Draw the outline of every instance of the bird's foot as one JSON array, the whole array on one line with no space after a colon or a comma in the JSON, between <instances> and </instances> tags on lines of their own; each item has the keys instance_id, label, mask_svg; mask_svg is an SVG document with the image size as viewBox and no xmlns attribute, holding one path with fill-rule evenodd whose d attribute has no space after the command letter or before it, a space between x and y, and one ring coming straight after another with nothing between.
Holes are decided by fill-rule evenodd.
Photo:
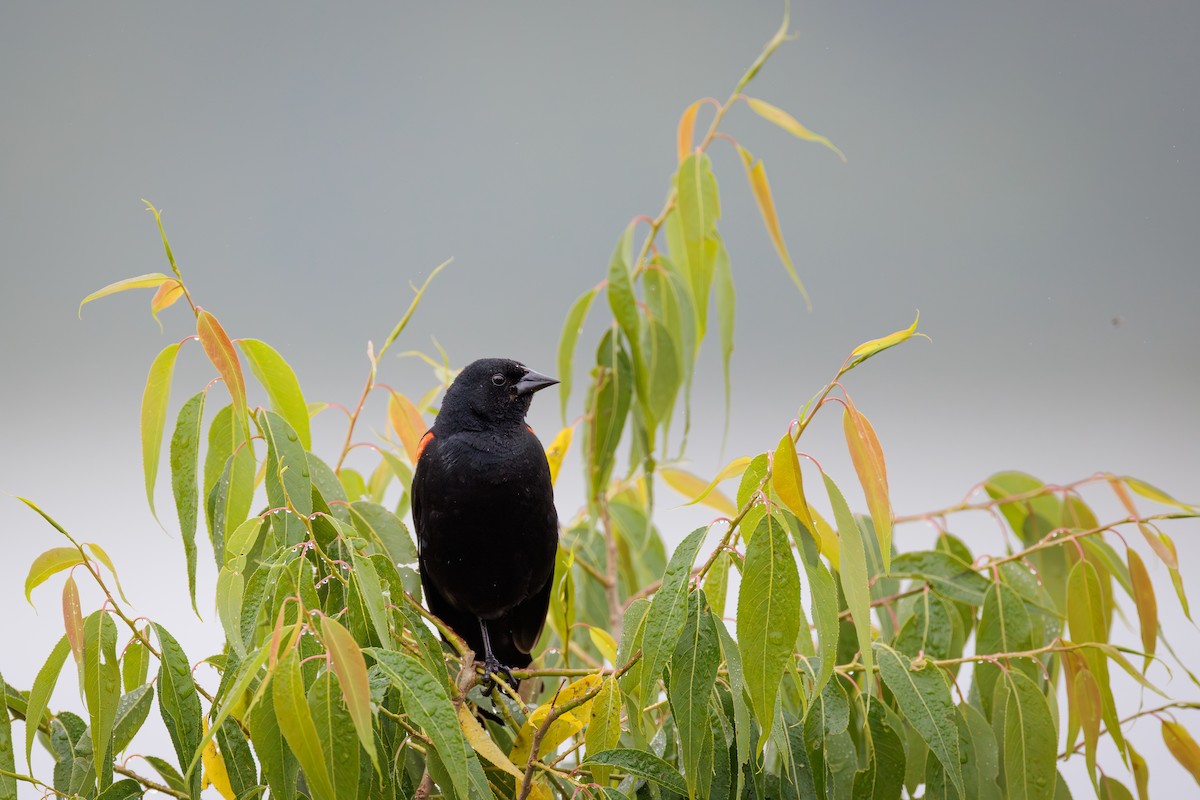
<instances>
[{"instance_id":1,"label":"bird's foot","mask_svg":"<svg viewBox=\"0 0 1200 800\"><path fill-rule=\"evenodd\" d=\"M499 675L511 687L517 685L513 677L509 668L500 663L494 656L488 656L484 662L484 671L481 683L482 690L485 696L489 696L495 687L495 676Z\"/></svg>"}]
</instances>

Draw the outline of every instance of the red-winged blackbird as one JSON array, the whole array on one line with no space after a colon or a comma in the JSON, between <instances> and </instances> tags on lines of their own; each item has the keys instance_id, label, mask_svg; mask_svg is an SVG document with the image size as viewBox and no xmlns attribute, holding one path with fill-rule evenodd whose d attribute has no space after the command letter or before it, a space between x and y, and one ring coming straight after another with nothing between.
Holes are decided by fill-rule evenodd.
<instances>
[{"instance_id":1,"label":"red-winged blackbird","mask_svg":"<svg viewBox=\"0 0 1200 800\"><path fill-rule=\"evenodd\" d=\"M477 654L484 653L485 685L490 687L492 674L530 665L530 653L543 627L549 603L558 538L558 523L548 462L540 442L524 420L535 392L559 382L508 359L481 359L465 367L447 391L433 426L421 441L412 486L412 511L419 547L420 573L429 610L456 631Z\"/></svg>"}]
</instances>

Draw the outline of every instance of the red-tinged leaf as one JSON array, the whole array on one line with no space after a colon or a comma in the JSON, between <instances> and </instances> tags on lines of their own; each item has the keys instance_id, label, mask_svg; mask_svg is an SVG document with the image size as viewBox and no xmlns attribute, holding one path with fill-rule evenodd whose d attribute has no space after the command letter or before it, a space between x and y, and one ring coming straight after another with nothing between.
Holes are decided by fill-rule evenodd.
<instances>
[{"instance_id":1,"label":"red-tinged leaf","mask_svg":"<svg viewBox=\"0 0 1200 800\"><path fill-rule=\"evenodd\" d=\"M361 744L378 770L378 762L374 742L369 680L363 654L352 634L333 618L324 617L321 627L323 640L331 658L333 670L337 676L350 716Z\"/></svg>"},{"instance_id":2,"label":"red-tinged leaf","mask_svg":"<svg viewBox=\"0 0 1200 800\"><path fill-rule=\"evenodd\" d=\"M247 425L247 405L245 383L238 355L228 335L215 317L207 311L200 309L197 316L197 335L209 359L226 385L233 401L235 426L240 430Z\"/></svg>"},{"instance_id":3,"label":"red-tinged leaf","mask_svg":"<svg viewBox=\"0 0 1200 800\"><path fill-rule=\"evenodd\" d=\"M803 296L807 306L811 311L811 301L805 288L797 273L783 238L772 194L763 163L755 158L744 148L739 145L738 150L753 194L769 236L781 261Z\"/></svg>"},{"instance_id":4,"label":"red-tinged leaf","mask_svg":"<svg viewBox=\"0 0 1200 800\"><path fill-rule=\"evenodd\" d=\"M864 491L879 544L885 574L890 570L891 557L892 517L885 461L878 439L868 419L857 410L848 397L842 422L849 452L861 485Z\"/></svg>"},{"instance_id":5,"label":"red-tinged leaf","mask_svg":"<svg viewBox=\"0 0 1200 800\"><path fill-rule=\"evenodd\" d=\"M113 294L132 289L158 287L173 278L161 273L150 273L114 282L88 295L81 301L78 312L80 317L84 305L94 300Z\"/></svg>"},{"instance_id":6,"label":"red-tinged leaf","mask_svg":"<svg viewBox=\"0 0 1200 800\"><path fill-rule=\"evenodd\" d=\"M854 367L880 352L900 344L914 337L922 337L928 339L926 335L917 331L919 320L919 310L913 323L907 328L896 331L886 336L871 340L859 345L852 351L847 363L846 370Z\"/></svg>"},{"instance_id":7,"label":"red-tinged leaf","mask_svg":"<svg viewBox=\"0 0 1200 800\"><path fill-rule=\"evenodd\" d=\"M68 576L64 585L62 601L65 632L73 656L77 663L82 663L84 643L84 625L78 588L72 576Z\"/></svg>"},{"instance_id":8,"label":"red-tinged leaf","mask_svg":"<svg viewBox=\"0 0 1200 800\"><path fill-rule=\"evenodd\" d=\"M32 590L53 575L77 564L84 562L84 558L75 547L58 547L49 549L41 554L33 561L25 582L25 597L32 606L31 595Z\"/></svg>"},{"instance_id":9,"label":"red-tinged leaf","mask_svg":"<svg viewBox=\"0 0 1200 800\"><path fill-rule=\"evenodd\" d=\"M664 467L659 469L658 473L668 485L688 498L690 502L701 502L729 517L736 515L737 509L731 500L715 487L716 483L706 484L703 479L682 469ZM749 459L744 459L745 463L749 464Z\"/></svg>"},{"instance_id":10,"label":"red-tinged leaf","mask_svg":"<svg viewBox=\"0 0 1200 800\"><path fill-rule=\"evenodd\" d=\"M1147 655L1145 665L1147 669L1155 651L1157 642L1158 620L1156 596L1147 570L1141 558L1135 550L1128 549L1128 566L1139 622L1142 646Z\"/></svg>"},{"instance_id":11,"label":"red-tinged leaf","mask_svg":"<svg viewBox=\"0 0 1200 800\"><path fill-rule=\"evenodd\" d=\"M180 347L179 342L167 346L157 355L151 366L144 391L141 408L141 434L144 476L147 500L153 516L157 519L154 501L154 490L162 444L172 374Z\"/></svg>"},{"instance_id":12,"label":"red-tinged leaf","mask_svg":"<svg viewBox=\"0 0 1200 800\"><path fill-rule=\"evenodd\" d=\"M687 107L681 116L677 129L677 144L678 160L681 164L694 149L694 133L695 121L698 110L707 100L698 100Z\"/></svg>"},{"instance_id":13,"label":"red-tinged leaf","mask_svg":"<svg viewBox=\"0 0 1200 800\"><path fill-rule=\"evenodd\" d=\"M800 139L820 144L830 149L845 163L846 156L826 137L810 130L785 111L764 101L743 95L742 97L754 112Z\"/></svg>"},{"instance_id":14,"label":"red-tinged leaf","mask_svg":"<svg viewBox=\"0 0 1200 800\"><path fill-rule=\"evenodd\" d=\"M183 286L177 279L168 279L160 285L151 300L150 309L153 318L158 322L158 314L175 303L183 294Z\"/></svg>"},{"instance_id":15,"label":"red-tinged leaf","mask_svg":"<svg viewBox=\"0 0 1200 800\"><path fill-rule=\"evenodd\" d=\"M804 494L802 474L790 431L781 438L774 453L772 461L771 486L784 504L812 533L816 529Z\"/></svg>"},{"instance_id":16,"label":"red-tinged leaf","mask_svg":"<svg viewBox=\"0 0 1200 800\"><path fill-rule=\"evenodd\" d=\"M1200 784L1200 747L1186 729L1181 725L1175 722L1164 720L1162 724L1162 737L1168 749L1180 764L1191 774L1198 784Z\"/></svg>"},{"instance_id":17,"label":"red-tinged leaf","mask_svg":"<svg viewBox=\"0 0 1200 800\"><path fill-rule=\"evenodd\" d=\"M1178 569L1178 560L1172 548L1168 548L1160 539L1149 525L1140 521L1141 518L1134 504L1123 483L1119 479L1111 478L1108 482L1116 495L1131 517L1137 521L1137 526L1139 530L1157 556L1171 569Z\"/></svg>"},{"instance_id":18,"label":"red-tinged leaf","mask_svg":"<svg viewBox=\"0 0 1200 800\"><path fill-rule=\"evenodd\" d=\"M428 425L415 405L404 395L398 392L391 391L388 403L388 416L390 424L399 437L411 464L415 465L418 457L420 446L420 441L428 429Z\"/></svg>"},{"instance_id":19,"label":"red-tinged leaf","mask_svg":"<svg viewBox=\"0 0 1200 800\"><path fill-rule=\"evenodd\" d=\"M1188 602L1181 574L1177 567L1173 568L1169 567L1169 572L1173 586L1186 617L1190 620L1192 619ZM1177 553L1173 540L1164 533L1159 533L1159 538L1164 547L1169 553L1174 561L1178 562Z\"/></svg>"}]
</instances>

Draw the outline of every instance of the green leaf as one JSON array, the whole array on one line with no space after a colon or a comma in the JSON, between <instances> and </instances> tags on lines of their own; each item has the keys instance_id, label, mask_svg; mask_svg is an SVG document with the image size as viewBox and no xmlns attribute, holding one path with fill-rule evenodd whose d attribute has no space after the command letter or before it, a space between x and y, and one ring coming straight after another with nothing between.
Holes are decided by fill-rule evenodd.
<instances>
[{"instance_id":1,"label":"green leaf","mask_svg":"<svg viewBox=\"0 0 1200 800\"><path fill-rule=\"evenodd\" d=\"M585 742L588 753L598 753L615 747L619 741L621 732L620 720L622 701L622 694L615 679L608 675L604 681L599 692L593 702L591 719L586 729ZM607 784L610 770L607 766L597 765L592 768L593 781L603 786Z\"/></svg>"},{"instance_id":2,"label":"green leaf","mask_svg":"<svg viewBox=\"0 0 1200 800\"><path fill-rule=\"evenodd\" d=\"M25 597L32 606L31 595L32 590L53 575L77 564L83 563L85 559L76 547L58 547L49 549L36 557L31 566L25 581Z\"/></svg>"},{"instance_id":3,"label":"green leaf","mask_svg":"<svg viewBox=\"0 0 1200 800\"><path fill-rule=\"evenodd\" d=\"M1097 784L1097 795L1100 800L1133 800L1133 796L1129 789L1118 781L1107 775L1102 776Z\"/></svg>"},{"instance_id":4,"label":"green leaf","mask_svg":"<svg viewBox=\"0 0 1200 800\"><path fill-rule=\"evenodd\" d=\"M153 704L153 693L151 685L146 683L121 696L117 704L113 725L112 754L116 754L124 751L145 721Z\"/></svg>"},{"instance_id":5,"label":"green leaf","mask_svg":"<svg viewBox=\"0 0 1200 800\"><path fill-rule=\"evenodd\" d=\"M881 643L876 643L880 675L895 697L901 712L938 759L960 795L965 794L960 761L958 733L954 709L946 676L942 670L926 661L917 669L907 657ZM1054 750L1052 746L1050 752L1053 758Z\"/></svg>"},{"instance_id":6,"label":"green leaf","mask_svg":"<svg viewBox=\"0 0 1200 800\"><path fill-rule=\"evenodd\" d=\"M253 374L266 391L273 410L286 420L296 433L303 448L308 451L312 448L309 416L306 403L294 371L276 350L264 342L254 339L240 339L238 344L245 356Z\"/></svg>"},{"instance_id":7,"label":"green leaf","mask_svg":"<svg viewBox=\"0 0 1200 800\"><path fill-rule=\"evenodd\" d=\"M717 248L714 264L714 283L719 336L722 362L725 409L722 443L728 430L731 406L731 361L734 348L736 293L729 257L721 237L714 231Z\"/></svg>"},{"instance_id":8,"label":"green leaf","mask_svg":"<svg viewBox=\"0 0 1200 800\"><path fill-rule=\"evenodd\" d=\"M189 592L193 610L199 616L196 604L196 556L195 536L197 521L198 493L198 463L202 421L206 392L201 391L186 401L181 408L170 444L170 462L173 491L186 559Z\"/></svg>"},{"instance_id":9,"label":"green leaf","mask_svg":"<svg viewBox=\"0 0 1200 800\"><path fill-rule=\"evenodd\" d=\"M370 648L365 651L377 664L400 694L403 707L410 720L428 736L450 776L454 790L461 799L477 795L485 797L489 794L481 765L462 732L453 706L441 683L418 662L405 654L376 648Z\"/></svg>"},{"instance_id":10,"label":"green leaf","mask_svg":"<svg viewBox=\"0 0 1200 800\"><path fill-rule=\"evenodd\" d=\"M671 655L672 650L682 631L687 617L687 597L693 561L708 529L702 526L689 534L673 553L664 573L661 586L655 594L645 618L642 646L642 663L639 697L644 700L649 700L652 691Z\"/></svg>"},{"instance_id":11,"label":"green leaf","mask_svg":"<svg viewBox=\"0 0 1200 800\"><path fill-rule=\"evenodd\" d=\"M1057 749L1057 738L1053 719L1045 696L1034 681L1023 673L1013 670L1004 675L1010 687L1004 715L1004 771L1007 797L1017 800L1044 798L1053 791L1057 780L1055 765Z\"/></svg>"},{"instance_id":12,"label":"green leaf","mask_svg":"<svg viewBox=\"0 0 1200 800\"><path fill-rule=\"evenodd\" d=\"M743 662L747 687L753 709L760 726L760 736L756 747L760 755L774 723L776 697L800 630L800 581L786 529L773 514L768 514L759 523L746 549L745 563L738 596L737 635Z\"/></svg>"},{"instance_id":13,"label":"green leaf","mask_svg":"<svg viewBox=\"0 0 1200 800\"><path fill-rule=\"evenodd\" d=\"M295 796L296 778L298 767L296 758L284 739L274 707L273 696L253 705L248 718L250 738L256 755L261 765L262 779L270 787L271 797L290 798ZM270 648L264 647L263 652L268 652Z\"/></svg>"},{"instance_id":14,"label":"green leaf","mask_svg":"<svg viewBox=\"0 0 1200 800\"><path fill-rule=\"evenodd\" d=\"M353 557L354 570L353 577L361 593L368 617L381 644L386 645L390 643L391 637L388 627L383 589L378 573L370 559L362 557L355 553Z\"/></svg>"},{"instance_id":15,"label":"green leaf","mask_svg":"<svg viewBox=\"0 0 1200 800\"><path fill-rule=\"evenodd\" d=\"M302 520L296 518L296 514L306 518L312 514L312 488L305 451L299 442L298 437L283 418L271 411L260 410L256 419L268 446L265 479L268 501L273 509L289 509L295 512L277 511L273 514L273 523L283 544L294 545L306 536L307 530Z\"/></svg>"},{"instance_id":16,"label":"green leaf","mask_svg":"<svg viewBox=\"0 0 1200 800\"><path fill-rule=\"evenodd\" d=\"M141 406L141 437L145 486L148 505L157 520L154 501L154 489L156 481L172 375L180 344L175 343L167 346L158 354L152 363L147 379Z\"/></svg>"},{"instance_id":17,"label":"green leaf","mask_svg":"<svg viewBox=\"0 0 1200 800\"><path fill-rule=\"evenodd\" d=\"M336 800L336 794L330 781L328 767L316 726L306 699L297 648L292 646L278 664L271 682L272 698L279 729L303 770L307 784L314 794L314 800Z\"/></svg>"},{"instance_id":18,"label":"green leaf","mask_svg":"<svg viewBox=\"0 0 1200 800\"><path fill-rule=\"evenodd\" d=\"M343 626L331 617L324 617L321 626L322 637L328 651L354 728L363 747L378 772L379 766L374 744L373 721L366 665L362 652L354 638Z\"/></svg>"},{"instance_id":19,"label":"green leaf","mask_svg":"<svg viewBox=\"0 0 1200 800\"><path fill-rule=\"evenodd\" d=\"M200 701L191 673L191 663L177 641L164 627L157 623L151 623L159 643L161 659L157 680L157 690L161 715L175 749L178 761L185 775L189 776L189 792L194 798L199 796L201 776L199 770L191 770L189 765L200 747L203 736Z\"/></svg>"},{"instance_id":20,"label":"green leaf","mask_svg":"<svg viewBox=\"0 0 1200 800\"><path fill-rule=\"evenodd\" d=\"M411 564L417 560L416 548L411 535L400 518L381 505L367 501L356 501L350 505L351 520L355 528L365 537L375 539L382 547L393 563Z\"/></svg>"},{"instance_id":21,"label":"green leaf","mask_svg":"<svg viewBox=\"0 0 1200 800\"><path fill-rule=\"evenodd\" d=\"M557 361L558 365L559 387L562 420L566 423L566 408L573 382L573 371L572 366L576 343L591 305L599 288L593 287L581 295L571 306L563 326L559 344Z\"/></svg>"},{"instance_id":22,"label":"green leaf","mask_svg":"<svg viewBox=\"0 0 1200 800\"><path fill-rule=\"evenodd\" d=\"M711 774L711 767L702 761L705 739L711 737L708 708L721 656L716 624L710 612L702 606L700 593L690 593L688 607L688 616L670 659L670 681L668 697L681 743L683 772L686 776L691 798L700 797L701 778L703 773Z\"/></svg>"},{"instance_id":23,"label":"green leaf","mask_svg":"<svg viewBox=\"0 0 1200 800\"><path fill-rule=\"evenodd\" d=\"M25 718L33 723L25 725L25 752L27 764L32 772L31 754L33 741L39 725L45 713L50 697L55 687L63 665L70 650L70 644L64 635L54 647L46 661L39 671L30 690Z\"/></svg>"},{"instance_id":24,"label":"green leaf","mask_svg":"<svg viewBox=\"0 0 1200 800\"><path fill-rule=\"evenodd\" d=\"M262 787L258 786L257 768L250 747L240 725L232 719L226 719L224 723L216 727L216 738L232 789L239 798L245 796L261 793ZM269 705L264 702L259 705Z\"/></svg>"},{"instance_id":25,"label":"green leaf","mask_svg":"<svg viewBox=\"0 0 1200 800\"><path fill-rule=\"evenodd\" d=\"M163 273L150 273L134 277L123 279L112 283L86 296L79 305L78 314L81 318L82 307L88 303L100 298L124 291L142 288L156 288L165 282L173 279Z\"/></svg>"},{"instance_id":26,"label":"green leaf","mask_svg":"<svg viewBox=\"0 0 1200 800\"><path fill-rule=\"evenodd\" d=\"M641 316L638 309L638 301L634 290L631 273L633 222L625 230L619 240L611 258L607 277L606 292L610 308L614 317L632 347L635 371L640 371L642 364L640 356L640 322Z\"/></svg>"},{"instance_id":27,"label":"green leaf","mask_svg":"<svg viewBox=\"0 0 1200 800\"><path fill-rule=\"evenodd\" d=\"M16 770L6 684L0 676L0 800L17 800L16 778L12 777ZM26 726L36 728L36 724L30 724Z\"/></svg>"},{"instance_id":28,"label":"green leaf","mask_svg":"<svg viewBox=\"0 0 1200 800\"><path fill-rule=\"evenodd\" d=\"M642 348L646 381L645 399L648 412L654 425L669 417L683 379L682 371L678 361L678 351L671 331L658 319L650 319L645 329L646 339Z\"/></svg>"},{"instance_id":29,"label":"green leaf","mask_svg":"<svg viewBox=\"0 0 1200 800\"><path fill-rule=\"evenodd\" d=\"M89 728L92 737L95 759L98 764L108 764L113 726L120 697L120 671L116 651L117 632L115 624L109 615L102 611L95 611L84 620L84 655L82 671L82 683L89 714ZM98 775L100 782L99 789L103 790L111 780L111 772L105 769Z\"/></svg>"},{"instance_id":30,"label":"green leaf","mask_svg":"<svg viewBox=\"0 0 1200 800\"><path fill-rule=\"evenodd\" d=\"M322 672L308 690L307 703L321 746L325 763L329 771L328 779L334 790L334 796L340 800L348 800L359 796L357 791L360 772L360 748L354 732L355 728L350 715L340 699L342 694L338 687L339 682L331 672Z\"/></svg>"},{"instance_id":31,"label":"green leaf","mask_svg":"<svg viewBox=\"0 0 1200 800\"><path fill-rule=\"evenodd\" d=\"M919 321L919 311L912 324L907 328L899 330L889 335L860 344L851 353L846 370L853 368L878 353L895 346L915 337L929 338L924 334L916 332Z\"/></svg>"},{"instance_id":32,"label":"green leaf","mask_svg":"<svg viewBox=\"0 0 1200 800\"><path fill-rule=\"evenodd\" d=\"M717 183L711 169L711 162L707 154L690 154L680 165L675 178L678 215L684 246L684 253L672 252L672 256L687 276L695 306L698 338L703 339L706 330L708 313L708 299L710 294L717 248L714 233L721 213Z\"/></svg>"},{"instance_id":33,"label":"green leaf","mask_svg":"<svg viewBox=\"0 0 1200 800\"><path fill-rule=\"evenodd\" d=\"M1030 618L1020 596L1006 584L998 583L990 586L984 600L976 640L976 654L981 655L1027 651L1032 647ZM992 699L1001 670L996 664L981 662L975 665L975 679L983 709L990 718L993 714Z\"/></svg>"},{"instance_id":34,"label":"green leaf","mask_svg":"<svg viewBox=\"0 0 1200 800\"><path fill-rule=\"evenodd\" d=\"M833 510L840 546L840 572L841 584L853 622L863 660L864 678L867 693L871 694L874 680L873 671L871 622L870 617L870 594L865 546L857 524L840 490L828 475L823 476Z\"/></svg>"},{"instance_id":35,"label":"green leaf","mask_svg":"<svg viewBox=\"0 0 1200 800\"><path fill-rule=\"evenodd\" d=\"M853 800L899 800L901 793L905 771L905 750L900 734L890 725L879 701L871 700L868 707L867 720L870 736L869 740L870 752L866 767L856 772L853 784Z\"/></svg>"},{"instance_id":36,"label":"green leaf","mask_svg":"<svg viewBox=\"0 0 1200 800\"><path fill-rule=\"evenodd\" d=\"M687 785L676 769L667 762L650 752L628 748L616 748L590 755L583 761L582 765L600 764L612 766L627 774L650 781L676 794L687 795L688 791Z\"/></svg>"},{"instance_id":37,"label":"green leaf","mask_svg":"<svg viewBox=\"0 0 1200 800\"><path fill-rule=\"evenodd\" d=\"M633 370L628 357L611 328L604 335L598 348L592 388L587 404L588 418L584 449L588 471L589 498L594 499L605 489L613 467L615 453L628 415L633 386Z\"/></svg>"},{"instance_id":38,"label":"green leaf","mask_svg":"<svg viewBox=\"0 0 1200 800\"><path fill-rule=\"evenodd\" d=\"M123 779L115 782L97 796L96 800L137 800L143 797L144 789L135 779Z\"/></svg>"},{"instance_id":39,"label":"green leaf","mask_svg":"<svg viewBox=\"0 0 1200 800\"><path fill-rule=\"evenodd\" d=\"M785 111L762 100L743 95L741 96L755 113L801 140L820 144L831 150L845 163L846 157L827 137L814 133Z\"/></svg>"},{"instance_id":40,"label":"green leaf","mask_svg":"<svg viewBox=\"0 0 1200 800\"><path fill-rule=\"evenodd\" d=\"M724 624L716 626L728 672L733 708L737 786L734 797L741 797L744 785L745 773L744 766L750 762L751 736L751 723L746 684L739 647Z\"/></svg>"},{"instance_id":41,"label":"green leaf","mask_svg":"<svg viewBox=\"0 0 1200 800\"><path fill-rule=\"evenodd\" d=\"M890 576L898 578L911 578L923 581L944 597L978 607L983 604L985 595L991 583L976 571L966 562L948 552L941 550L925 550L898 554L892 562Z\"/></svg>"}]
</instances>

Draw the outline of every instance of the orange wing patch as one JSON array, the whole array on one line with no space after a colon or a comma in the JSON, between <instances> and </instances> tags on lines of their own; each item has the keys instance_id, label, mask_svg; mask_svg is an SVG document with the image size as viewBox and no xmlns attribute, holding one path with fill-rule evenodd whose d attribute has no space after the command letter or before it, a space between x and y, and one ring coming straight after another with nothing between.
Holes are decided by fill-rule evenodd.
<instances>
[{"instance_id":1,"label":"orange wing patch","mask_svg":"<svg viewBox=\"0 0 1200 800\"><path fill-rule=\"evenodd\" d=\"M434 437L433 431L429 431L419 441L416 453L417 460L419 460L430 441L432 441Z\"/></svg>"}]
</instances>

